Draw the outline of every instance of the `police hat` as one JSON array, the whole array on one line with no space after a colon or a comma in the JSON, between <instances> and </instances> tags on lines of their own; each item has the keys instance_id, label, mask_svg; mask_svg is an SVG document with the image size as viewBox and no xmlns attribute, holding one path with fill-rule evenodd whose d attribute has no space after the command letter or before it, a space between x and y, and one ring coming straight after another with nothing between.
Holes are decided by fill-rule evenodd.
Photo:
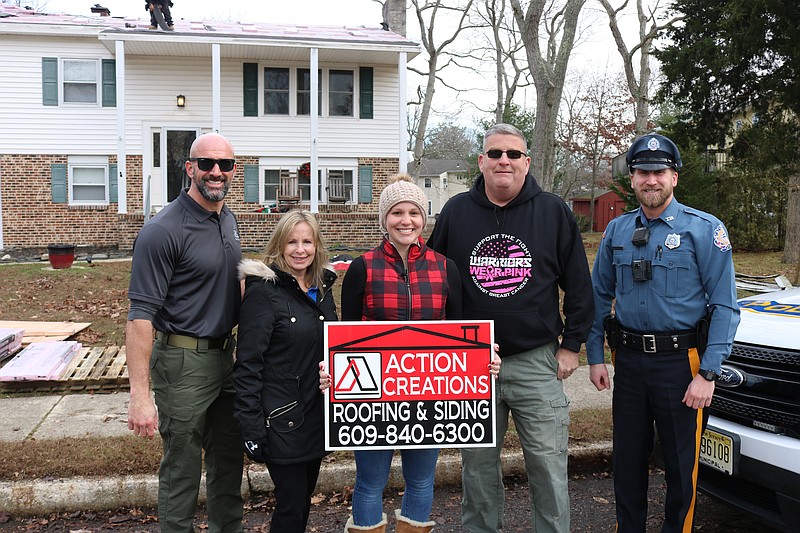
<instances>
[{"instance_id":1,"label":"police hat","mask_svg":"<svg viewBox=\"0 0 800 533\"><path fill-rule=\"evenodd\" d=\"M674 142L668 138L657 134L649 134L639 138L633 142L626 156L626 162L631 173L633 173L633 169L637 168L645 170L658 170L666 168L672 168L676 170L682 167L682 160L678 149Z\"/></svg>"}]
</instances>

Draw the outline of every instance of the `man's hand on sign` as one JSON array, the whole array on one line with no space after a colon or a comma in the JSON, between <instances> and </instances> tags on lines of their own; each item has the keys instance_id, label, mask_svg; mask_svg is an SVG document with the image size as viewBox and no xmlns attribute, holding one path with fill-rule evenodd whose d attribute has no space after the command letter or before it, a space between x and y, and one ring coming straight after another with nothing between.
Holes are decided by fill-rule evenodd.
<instances>
[{"instance_id":1,"label":"man's hand on sign","mask_svg":"<svg viewBox=\"0 0 800 533\"><path fill-rule=\"evenodd\" d=\"M327 372L326 367L324 362L319 362L319 369L320 383L319 387L322 393L332 386L332 379L329 373Z\"/></svg>"}]
</instances>

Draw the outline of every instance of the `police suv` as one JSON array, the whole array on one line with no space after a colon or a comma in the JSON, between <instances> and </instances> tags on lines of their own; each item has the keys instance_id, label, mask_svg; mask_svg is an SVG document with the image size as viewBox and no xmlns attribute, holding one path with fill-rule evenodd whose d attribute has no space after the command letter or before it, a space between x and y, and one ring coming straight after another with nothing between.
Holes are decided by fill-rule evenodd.
<instances>
[{"instance_id":1,"label":"police suv","mask_svg":"<svg viewBox=\"0 0 800 533\"><path fill-rule=\"evenodd\" d=\"M716 386L707 427L702 440L700 460L699 489L705 493L755 514L767 524L782 531L800 532L800 288L795 288L740 299L741 318L730 357L724 364Z\"/></svg>"}]
</instances>

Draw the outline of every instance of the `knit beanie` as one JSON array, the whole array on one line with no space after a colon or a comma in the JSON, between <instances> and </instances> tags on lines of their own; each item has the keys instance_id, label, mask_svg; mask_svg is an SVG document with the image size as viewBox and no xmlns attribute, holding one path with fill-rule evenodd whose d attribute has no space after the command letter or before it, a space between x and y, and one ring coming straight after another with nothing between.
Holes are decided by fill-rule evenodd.
<instances>
[{"instance_id":1,"label":"knit beanie","mask_svg":"<svg viewBox=\"0 0 800 533\"><path fill-rule=\"evenodd\" d=\"M427 207L428 200L425 194L421 188L413 182L411 176L404 173L400 173L389 178L389 184L385 187L381 193L378 207L380 228L387 233L386 222L389 211L397 204L403 202L410 202L416 205L422 214L423 222L423 228L427 223Z\"/></svg>"}]
</instances>

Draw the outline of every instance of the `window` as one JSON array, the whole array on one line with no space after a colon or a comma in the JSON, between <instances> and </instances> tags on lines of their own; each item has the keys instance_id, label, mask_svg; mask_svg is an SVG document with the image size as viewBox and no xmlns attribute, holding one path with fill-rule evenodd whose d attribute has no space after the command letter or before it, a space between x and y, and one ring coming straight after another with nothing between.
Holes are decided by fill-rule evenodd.
<instances>
[{"instance_id":1,"label":"window","mask_svg":"<svg viewBox=\"0 0 800 533\"><path fill-rule=\"evenodd\" d=\"M68 167L69 201L70 205L104 205L109 203L108 186L109 182L108 161L106 156L73 156L69 158Z\"/></svg>"},{"instance_id":2,"label":"window","mask_svg":"<svg viewBox=\"0 0 800 533\"><path fill-rule=\"evenodd\" d=\"M441 179L441 188L444 190L446 190L448 186L448 179L447 174L444 174Z\"/></svg>"},{"instance_id":3,"label":"window","mask_svg":"<svg viewBox=\"0 0 800 533\"><path fill-rule=\"evenodd\" d=\"M311 199L311 182L308 161L294 161L287 159L277 161L263 161L257 174L253 173L250 179L252 180L253 191L261 191L259 201L265 204L274 204L277 200L277 189L280 183L280 176L295 175L297 179L299 194L303 203L309 203ZM317 197L320 202L328 201L328 180L332 178L339 179L343 182L346 193L351 201L355 201L354 194L358 185L356 180L357 160L329 160L321 162L318 168ZM254 197L251 201L257 201ZM246 182L249 177L245 176Z\"/></svg>"},{"instance_id":4,"label":"window","mask_svg":"<svg viewBox=\"0 0 800 533\"><path fill-rule=\"evenodd\" d=\"M257 76L259 65L255 63L243 63L243 116L273 115L294 116L309 116L312 98L311 89L311 72L309 68L282 66L263 66L262 77ZM323 68L318 69L319 81L317 95L319 116L330 117L373 118L373 72L371 67L360 67L358 80L354 69L342 70ZM263 96L263 104L258 101L259 90ZM263 105L263 110L258 108Z\"/></svg>"},{"instance_id":5,"label":"window","mask_svg":"<svg viewBox=\"0 0 800 533\"><path fill-rule=\"evenodd\" d=\"M99 99L99 62L95 60L69 60L65 59L62 63L63 73L63 103L87 103L96 104Z\"/></svg>"},{"instance_id":6,"label":"window","mask_svg":"<svg viewBox=\"0 0 800 533\"><path fill-rule=\"evenodd\" d=\"M297 69L297 115L309 115L311 104L311 82L310 69ZM322 86L322 71L318 70L318 115L322 117L322 99L323 95Z\"/></svg>"},{"instance_id":7,"label":"window","mask_svg":"<svg viewBox=\"0 0 800 533\"><path fill-rule=\"evenodd\" d=\"M290 79L290 68L271 68L269 67L264 69L264 112L268 115L289 115Z\"/></svg>"},{"instance_id":8,"label":"window","mask_svg":"<svg viewBox=\"0 0 800 533\"><path fill-rule=\"evenodd\" d=\"M340 180L343 185L343 191L331 191L330 186L328 189L329 202L331 194L339 194L344 191L345 201L353 201L354 179L353 181L354 169L328 169L327 174L329 182L332 180ZM327 182L325 186L329 186ZM335 198L334 201L338 201Z\"/></svg>"},{"instance_id":9,"label":"window","mask_svg":"<svg viewBox=\"0 0 800 533\"><path fill-rule=\"evenodd\" d=\"M263 186L264 193L263 197L265 203L275 203L277 200L277 189L279 185L281 170L279 169L266 169L264 173L264 188Z\"/></svg>"},{"instance_id":10,"label":"window","mask_svg":"<svg viewBox=\"0 0 800 533\"><path fill-rule=\"evenodd\" d=\"M427 177L425 177L424 180L424 188L431 188L432 186L432 182L431 178Z\"/></svg>"},{"instance_id":11,"label":"window","mask_svg":"<svg viewBox=\"0 0 800 533\"><path fill-rule=\"evenodd\" d=\"M329 116L353 116L354 92L354 75L352 70L329 70Z\"/></svg>"},{"instance_id":12,"label":"window","mask_svg":"<svg viewBox=\"0 0 800 533\"><path fill-rule=\"evenodd\" d=\"M42 106L56 106L64 104L91 105L96 105L100 104L104 107L116 107L116 67L115 60L111 59L94 60L90 59L61 59L57 57L42 57Z\"/></svg>"}]
</instances>

